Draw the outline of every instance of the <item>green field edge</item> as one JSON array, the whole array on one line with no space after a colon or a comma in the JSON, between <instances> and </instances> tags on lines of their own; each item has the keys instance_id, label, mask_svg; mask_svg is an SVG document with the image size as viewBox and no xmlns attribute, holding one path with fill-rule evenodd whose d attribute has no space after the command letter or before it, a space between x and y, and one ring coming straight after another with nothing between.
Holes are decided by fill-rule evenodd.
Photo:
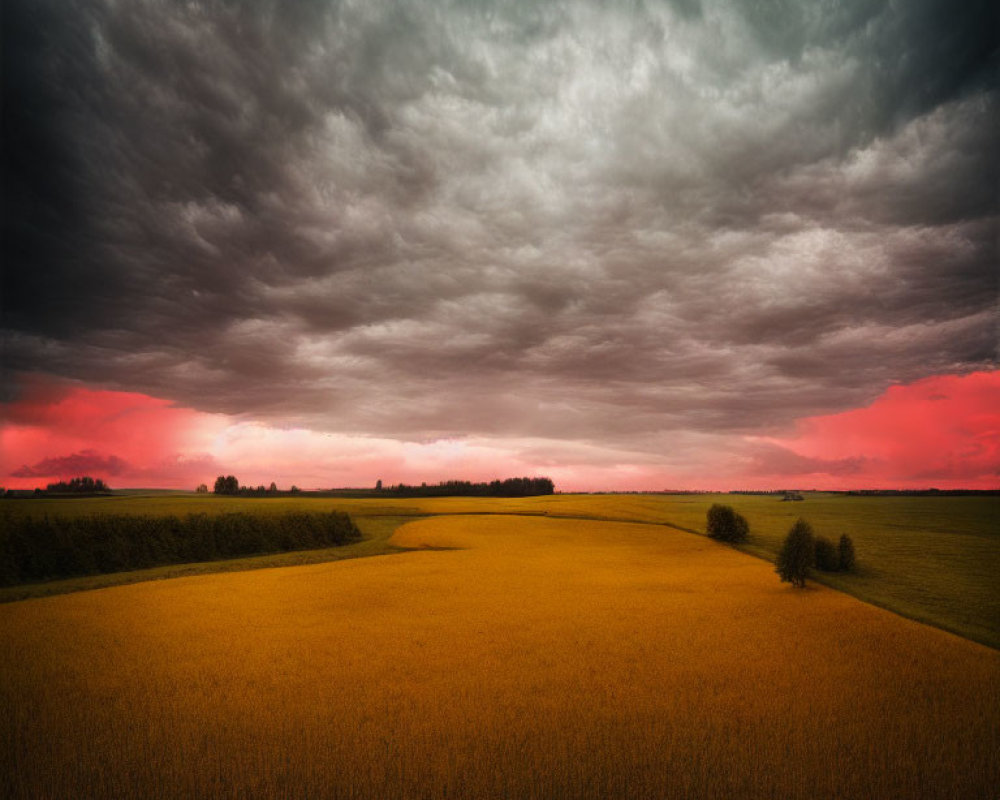
<instances>
[{"instance_id":1,"label":"green field edge","mask_svg":"<svg viewBox=\"0 0 1000 800\"><path fill-rule=\"evenodd\" d=\"M866 604L887 611L905 619L935 628L996 650L1000 651L1000 634L992 636L976 630L966 629L934 618L925 614L900 608L869 595L863 590L854 590L841 584L837 575L827 575L813 568L808 576L809 580L830 589L850 596ZM766 549L750 542L729 546L736 551L771 564L775 564L774 556ZM707 533L687 531L708 538Z\"/></svg>"}]
</instances>

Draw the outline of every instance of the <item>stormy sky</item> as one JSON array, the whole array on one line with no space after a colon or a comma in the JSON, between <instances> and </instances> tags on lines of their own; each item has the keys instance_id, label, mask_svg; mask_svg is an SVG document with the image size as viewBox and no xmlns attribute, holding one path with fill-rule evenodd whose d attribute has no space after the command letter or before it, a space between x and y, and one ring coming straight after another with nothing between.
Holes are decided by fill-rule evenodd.
<instances>
[{"instance_id":1,"label":"stormy sky","mask_svg":"<svg viewBox=\"0 0 1000 800\"><path fill-rule=\"evenodd\" d=\"M774 475L856 475L871 452L806 453L781 437L804 435L809 422L886 402L887 389L983 373L997 399L1000 18L990 1L677 0L658 2L131 2L108 0L8 0L3 11L3 381L7 431L38 424L38 386L145 398L240 430L311 437L302 457L333 460L417 448L433 462L443 448L485 448L478 461L570 476L617 468L616 488L661 488L660 479L695 486L715 464L704 453L734 453L733 479L765 466ZM58 458L129 462L114 438L20 451L8 440L6 462L38 475L57 473ZM163 454L226 468L216 437L212 445L171 444ZM998 476L1000 453L995 426L975 475L957 476L967 483Z\"/></svg>"}]
</instances>

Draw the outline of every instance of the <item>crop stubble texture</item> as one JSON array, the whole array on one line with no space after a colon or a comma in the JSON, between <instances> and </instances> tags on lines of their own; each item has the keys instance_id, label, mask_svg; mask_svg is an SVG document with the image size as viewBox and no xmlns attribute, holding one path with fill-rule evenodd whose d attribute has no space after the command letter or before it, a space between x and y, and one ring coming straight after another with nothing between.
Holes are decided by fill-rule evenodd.
<instances>
[{"instance_id":1,"label":"crop stubble texture","mask_svg":"<svg viewBox=\"0 0 1000 800\"><path fill-rule=\"evenodd\" d=\"M0 654L3 789L10 796L281 797L790 797L988 797L999 783L1000 653L819 587L799 592L777 582L770 565L704 539L650 525L537 518L439 517L405 525L393 538L402 547L455 548L344 562L177 579L21 602L0 606L0 637L13 645Z\"/></svg>"}]
</instances>

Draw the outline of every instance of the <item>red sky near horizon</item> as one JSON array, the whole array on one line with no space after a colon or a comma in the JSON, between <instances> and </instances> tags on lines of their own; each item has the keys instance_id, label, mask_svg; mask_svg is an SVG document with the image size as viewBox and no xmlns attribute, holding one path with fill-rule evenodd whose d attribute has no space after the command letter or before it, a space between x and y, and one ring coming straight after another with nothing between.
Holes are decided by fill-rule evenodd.
<instances>
[{"instance_id":1,"label":"red sky near horizon","mask_svg":"<svg viewBox=\"0 0 1000 800\"><path fill-rule=\"evenodd\" d=\"M100 477L113 487L192 488L221 474L236 474L243 484L277 483L308 488L374 485L375 481L418 483L456 478L478 480L529 474L552 476L560 490L759 489L790 487L829 489L868 488L997 488L1000 484L1000 371L939 375L892 387L867 407L796 420L789 437L719 436L712 447L692 455L690 466L683 471L661 469L647 454L630 463L620 458L587 463L575 458L537 460L537 442L521 439L450 439L420 443L273 426L260 422L173 406L169 400L140 394L91 388L35 375L24 380L18 401L5 405L0 435L0 475L6 488L30 488L78 475Z\"/></svg>"}]
</instances>

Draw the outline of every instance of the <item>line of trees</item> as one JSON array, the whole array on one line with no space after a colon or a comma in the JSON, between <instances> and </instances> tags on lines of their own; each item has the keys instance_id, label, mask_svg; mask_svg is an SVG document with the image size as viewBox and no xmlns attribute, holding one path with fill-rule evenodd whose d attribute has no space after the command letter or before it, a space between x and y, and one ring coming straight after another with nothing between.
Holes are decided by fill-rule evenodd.
<instances>
[{"instance_id":1,"label":"line of trees","mask_svg":"<svg viewBox=\"0 0 1000 800\"><path fill-rule=\"evenodd\" d=\"M52 494L109 494L112 489L101 479L95 479L89 476L73 477L68 481L61 481L48 484L45 491Z\"/></svg>"},{"instance_id":2,"label":"line of trees","mask_svg":"<svg viewBox=\"0 0 1000 800\"><path fill-rule=\"evenodd\" d=\"M185 516L119 515L95 515L75 517L19 517L9 520L0 532L0 585L5 585L147 568L169 564L217 560L253 555L339 546L362 540L361 533L351 518L343 512L294 512L278 514L225 513L216 515L194 514Z\"/></svg>"},{"instance_id":3,"label":"line of trees","mask_svg":"<svg viewBox=\"0 0 1000 800\"><path fill-rule=\"evenodd\" d=\"M0 495L10 498L17 497L40 497L48 495L104 495L111 494L112 490L102 479L98 479L88 476L73 477L67 481L60 481L48 484L44 490L39 487L33 489L23 490L5 489L0 486Z\"/></svg>"},{"instance_id":4,"label":"line of trees","mask_svg":"<svg viewBox=\"0 0 1000 800\"><path fill-rule=\"evenodd\" d=\"M213 493L218 495L259 497L283 494L273 480L267 488L262 484L256 487L246 486L241 486L237 478L233 475L223 476L219 475L214 484ZM203 483L195 490L199 493L207 493L207 486ZM298 494L300 489L293 485L287 493L292 494Z\"/></svg>"},{"instance_id":5,"label":"line of trees","mask_svg":"<svg viewBox=\"0 0 1000 800\"><path fill-rule=\"evenodd\" d=\"M776 559L776 570L782 582L789 582L798 587L804 587L812 567L826 572L845 572L854 570L856 563L855 549L851 538L844 533L836 546L826 537L816 535L810 523L800 517L788 532ZM707 511L706 535L716 540L734 544L748 541L750 529L748 521L728 505L713 504Z\"/></svg>"},{"instance_id":6,"label":"line of trees","mask_svg":"<svg viewBox=\"0 0 1000 800\"><path fill-rule=\"evenodd\" d=\"M545 495L554 494L554 482L548 477L520 477L488 482L473 483L469 481L449 480L433 485L423 484L416 486L397 484L385 489L377 485L376 492L398 496L417 497L465 496L518 497Z\"/></svg>"},{"instance_id":7,"label":"line of trees","mask_svg":"<svg viewBox=\"0 0 1000 800\"><path fill-rule=\"evenodd\" d=\"M788 582L799 588L804 587L812 567L827 572L843 572L854 571L856 564L856 556L853 542L847 534L842 534L836 547L829 539L815 534L810 523L800 517L793 525L786 536L776 562L776 571L782 582Z\"/></svg>"},{"instance_id":8,"label":"line of trees","mask_svg":"<svg viewBox=\"0 0 1000 800\"><path fill-rule=\"evenodd\" d=\"M920 496L1000 496L1000 489L946 489L928 488L926 489L867 489L851 490L844 493L850 496L903 496L907 497Z\"/></svg>"}]
</instances>

